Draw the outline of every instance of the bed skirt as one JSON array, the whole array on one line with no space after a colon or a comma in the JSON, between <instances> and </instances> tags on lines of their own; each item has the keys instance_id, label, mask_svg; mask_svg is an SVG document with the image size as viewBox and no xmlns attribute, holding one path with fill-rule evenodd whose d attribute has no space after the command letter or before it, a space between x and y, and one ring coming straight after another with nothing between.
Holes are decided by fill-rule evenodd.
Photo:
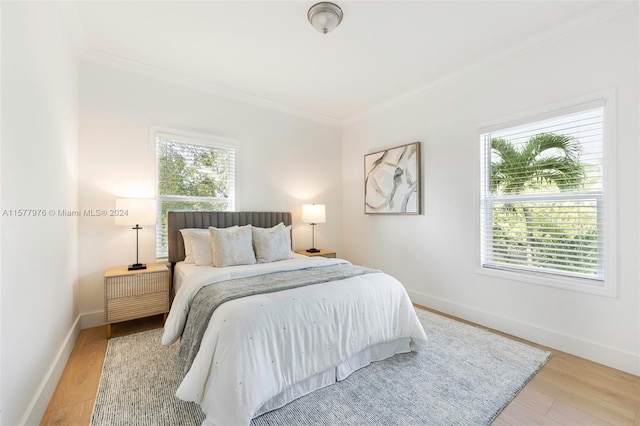
<instances>
[{"instance_id":1,"label":"bed skirt","mask_svg":"<svg viewBox=\"0 0 640 426\"><path fill-rule=\"evenodd\" d=\"M371 346L359 352L337 366L327 370L300 382L288 388L264 404L258 411L255 418L265 413L282 407L288 403L321 388L334 384L345 379L354 372L359 369L367 366L373 362L384 360L397 354L410 352L410 338L401 338L394 341L386 342Z\"/></svg>"}]
</instances>

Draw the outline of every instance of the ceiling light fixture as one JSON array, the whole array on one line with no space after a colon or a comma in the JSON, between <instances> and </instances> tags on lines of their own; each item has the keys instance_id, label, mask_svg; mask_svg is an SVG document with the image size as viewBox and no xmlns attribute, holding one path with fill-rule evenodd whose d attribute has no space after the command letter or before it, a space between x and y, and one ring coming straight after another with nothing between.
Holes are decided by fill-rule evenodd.
<instances>
[{"instance_id":1,"label":"ceiling light fixture","mask_svg":"<svg viewBox=\"0 0 640 426\"><path fill-rule=\"evenodd\" d=\"M335 29L340 23L343 17L343 13L340 7L333 3L329 2L320 2L311 7L308 12L308 19L312 26L320 33L326 34Z\"/></svg>"}]
</instances>

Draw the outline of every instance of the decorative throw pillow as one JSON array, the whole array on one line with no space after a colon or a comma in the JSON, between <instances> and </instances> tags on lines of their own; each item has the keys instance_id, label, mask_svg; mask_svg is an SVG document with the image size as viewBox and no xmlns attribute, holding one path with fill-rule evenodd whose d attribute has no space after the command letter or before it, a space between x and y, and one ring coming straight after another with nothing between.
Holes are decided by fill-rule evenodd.
<instances>
[{"instance_id":1,"label":"decorative throw pillow","mask_svg":"<svg viewBox=\"0 0 640 426\"><path fill-rule=\"evenodd\" d=\"M251 225L231 228L219 228L209 227L211 239L213 266L218 267L237 265L242 265L255 264L256 260L252 245L252 236Z\"/></svg>"},{"instance_id":2,"label":"decorative throw pillow","mask_svg":"<svg viewBox=\"0 0 640 426\"><path fill-rule=\"evenodd\" d=\"M253 247L256 257L258 263L265 263L288 259L292 258L291 249L290 226L285 227L282 222L271 228L266 228L252 227Z\"/></svg>"},{"instance_id":3,"label":"decorative throw pillow","mask_svg":"<svg viewBox=\"0 0 640 426\"><path fill-rule=\"evenodd\" d=\"M185 257L184 262L192 264L196 262L193 253L193 235L201 235L206 236L207 241L206 245L211 246L210 239L210 234L208 229L193 228L185 228L180 230L183 238L185 253ZM211 264L211 262L208 263Z\"/></svg>"},{"instance_id":4,"label":"decorative throw pillow","mask_svg":"<svg viewBox=\"0 0 640 426\"><path fill-rule=\"evenodd\" d=\"M192 240L192 244L194 263L199 266L212 266L212 247L211 238L210 234L206 235L199 233L194 233L191 238Z\"/></svg>"}]
</instances>

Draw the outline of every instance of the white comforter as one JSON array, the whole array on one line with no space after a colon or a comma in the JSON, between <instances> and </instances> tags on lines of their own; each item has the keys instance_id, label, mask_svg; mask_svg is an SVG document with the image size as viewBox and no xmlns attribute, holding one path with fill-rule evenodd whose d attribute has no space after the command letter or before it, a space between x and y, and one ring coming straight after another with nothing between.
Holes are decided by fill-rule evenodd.
<instances>
[{"instance_id":1,"label":"white comforter","mask_svg":"<svg viewBox=\"0 0 640 426\"><path fill-rule=\"evenodd\" d=\"M300 396L306 391L290 392L294 385L311 380L324 382L305 385L309 391L332 382L326 379L328 371L333 379L341 380L352 371L380 357L367 353L363 363L362 356L369 348L389 342L408 342L399 352L425 347L427 338L404 288L397 280L383 273L375 273L278 292L251 296L223 303L212 315L198 354L176 393L180 399L198 402L206 415L205 425L247 425L253 417ZM176 296L166 323L162 341L167 346L179 338L187 317L190 304L198 290L203 286L224 280L280 271L347 262L343 260L316 257L297 256L293 259L266 264L224 268L196 267L186 276ZM345 369L343 364L362 364ZM342 363L342 373L333 370ZM280 402L272 403L277 395Z\"/></svg>"}]
</instances>

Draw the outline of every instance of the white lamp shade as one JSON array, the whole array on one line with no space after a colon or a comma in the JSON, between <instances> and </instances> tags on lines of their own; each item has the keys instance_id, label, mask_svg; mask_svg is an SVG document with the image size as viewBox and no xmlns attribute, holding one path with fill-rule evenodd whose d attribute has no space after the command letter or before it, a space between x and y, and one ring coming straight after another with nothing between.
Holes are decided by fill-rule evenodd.
<instances>
[{"instance_id":1,"label":"white lamp shade","mask_svg":"<svg viewBox=\"0 0 640 426\"><path fill-rule=\"evenodd\" d=\"M157 221L156 206L156 201L153 199L116 199L116 209L115 224L124 226L147 225L155 225Z\"/></svg>"},{"instance_id":2,"label":"white lamp shade","mask_svg":"<svg viewBox=\"0 0 640 426\"><path fill-rule=\"evenodd\" d=\"M324 223L326 222L325 205L323 204L304 204L302 207L302 222L311 224Z\"/></svg>"}]
</instances>

